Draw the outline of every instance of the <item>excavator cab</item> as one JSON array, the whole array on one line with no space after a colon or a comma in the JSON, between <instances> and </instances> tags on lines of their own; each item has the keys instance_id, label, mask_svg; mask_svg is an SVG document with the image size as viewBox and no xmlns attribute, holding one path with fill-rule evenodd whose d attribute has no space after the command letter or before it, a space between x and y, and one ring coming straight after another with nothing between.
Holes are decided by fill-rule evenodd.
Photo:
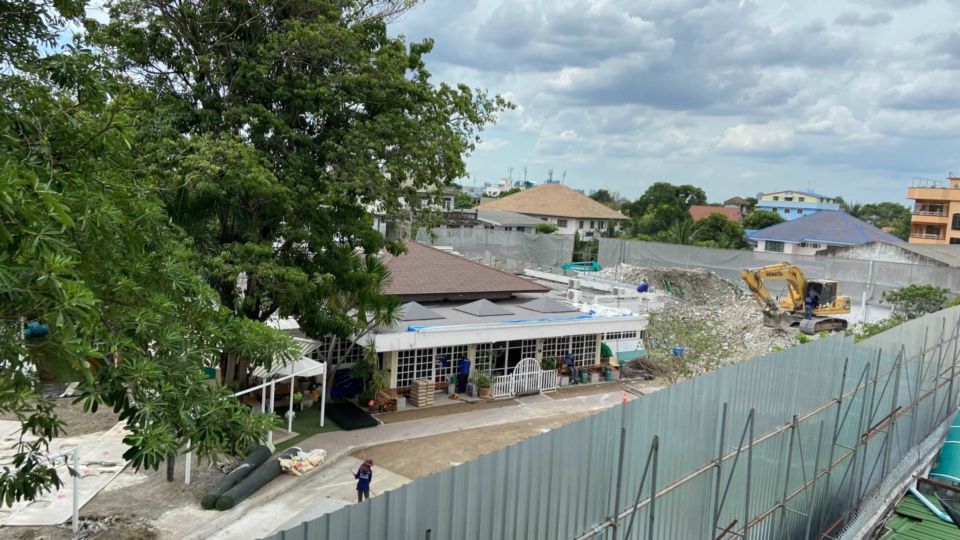
<instances>
[{"instance_id":1,"label":"excavator cab","mask_svg":"<svg viewBox=\"0 0 960 540\"><path fill-rule=\"evenodd\" d=\"M809 294L811 290L817 292L819 299L819 305L831 305L836 300L838 289L838 284L836 281L824 280L811 280L807 282L807 289L806 294Z\"/></svg>"}]
</instances>

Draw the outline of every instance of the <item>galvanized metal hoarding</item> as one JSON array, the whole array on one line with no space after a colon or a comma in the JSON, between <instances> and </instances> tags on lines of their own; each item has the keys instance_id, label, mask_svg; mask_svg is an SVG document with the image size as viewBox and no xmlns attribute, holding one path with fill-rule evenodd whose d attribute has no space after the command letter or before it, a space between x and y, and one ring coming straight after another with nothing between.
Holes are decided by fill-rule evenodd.
<instances>
[{"instance_id":1,"label":"galvanized metal hoarding","mask_svg":"<svg viewBox=\"0 0 960 540\"><path fill-rule=\"evenodd\" d=\"M601 538L619 539L810 538L839 530L890 470L911 455L912 448L950 419L957 406L957 348L959 307L909 322L858 344L844 336L832 336L711 372L527 440L272 536L270 540L409 539L455 539L459 540Z\"/></svg>"}]
</instances>

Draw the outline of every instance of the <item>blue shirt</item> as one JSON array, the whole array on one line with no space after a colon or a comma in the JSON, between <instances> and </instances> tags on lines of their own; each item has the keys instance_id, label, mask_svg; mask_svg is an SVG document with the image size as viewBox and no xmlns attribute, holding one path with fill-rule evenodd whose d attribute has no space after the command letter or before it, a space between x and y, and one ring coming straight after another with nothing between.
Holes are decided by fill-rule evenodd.
<instances>
[{"instance_id":1,"label":"blue shirt","mask_svg":"<svg viewBox=\"0 0 960 540\"><path fill-rule=\"evenodd\" d=\"M357 485L357 491L369 491L370 485L371 480L372 482L372 469L370 468L361 467L355 475L355 478L358 480Z\"/></svg>"},{"instance_id":2,"label":"blue shirt","mask_svg":"<svg viewBox=\"0 0 960 540\"><path fill-rule=\"evenodd\" d=\"M459 373L465 375L469 373L470 369L470 360L465 357L460 359L459 364Z\"/></svg>"}]
</instances>

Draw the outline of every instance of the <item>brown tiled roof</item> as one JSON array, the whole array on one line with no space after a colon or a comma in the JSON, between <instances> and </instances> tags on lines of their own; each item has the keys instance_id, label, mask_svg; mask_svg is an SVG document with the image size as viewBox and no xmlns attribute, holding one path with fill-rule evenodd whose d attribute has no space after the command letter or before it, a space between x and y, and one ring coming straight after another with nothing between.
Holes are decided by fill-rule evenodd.
<instances>
[{"instance_id":1,"label":"brown tiled roof","mask_svg":"<svg viewBox=\"0 0 960 540\"><path fill-rule=\"evenodd\" d=\"M479 210L501 210L530 215L596 219L623 220L629 219L624 215L562 184L543 184L481 205Z\"/></svg>"},{"instance_id":2,"label":"brown tiled roof","mask_svg":"<svg viewBox=\"0 0 960 540\"><path fill-rule=\"evenodd\" d=\"M736 196L731 198L724 201L724 205L733 205L744 206L749 204L749 201L739 196Z\"/></svg>"},{"instance_id":3,"label":"brown tiled roof","mask_svg":"<svg viewBox=\"0 0 960 540\"><path fill-rule=\"evenodd\" d=\"M707 217L712 214L721 214L733 221L739 221L741 218L738 208L732 208L701 205L695 205L690 207L689 212L694 221L699 221Z\"/></svg>"},{"instance_id":4,"label":"brown tiled roof","mask_svg":"<svg viewBox=\"0 0 960 540\"><path fill-rule=\"evenodd\" d=\"M407 251L399 256L385 255L383 260L392 275L385 288L387 294L399 297L404 300L425 300L499 298L510 297L513 293L532 292L548 292L548 288L529 280L416 242L408 241L406 245Z\"/></svg>"}]
</instances>

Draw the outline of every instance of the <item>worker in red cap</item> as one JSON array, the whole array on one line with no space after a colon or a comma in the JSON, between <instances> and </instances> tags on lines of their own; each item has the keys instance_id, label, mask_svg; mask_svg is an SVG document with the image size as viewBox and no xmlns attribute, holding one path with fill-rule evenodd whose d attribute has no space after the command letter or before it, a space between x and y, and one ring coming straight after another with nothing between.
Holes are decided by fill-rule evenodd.
<instances>
[{"instance_id":1,"label":"worker in red cap","mask_svg":"<svg viewBox=\"0 0 960 540\"><path fill-rule=\"evenodd\" d=\"M358 482L357 483L358 503L365 499L369 499L370 489L370 484L372 480L373 472L372 473L373 460L367 457L363 462L358 470L354 475Z\"/></svg>"}]
</instances>

